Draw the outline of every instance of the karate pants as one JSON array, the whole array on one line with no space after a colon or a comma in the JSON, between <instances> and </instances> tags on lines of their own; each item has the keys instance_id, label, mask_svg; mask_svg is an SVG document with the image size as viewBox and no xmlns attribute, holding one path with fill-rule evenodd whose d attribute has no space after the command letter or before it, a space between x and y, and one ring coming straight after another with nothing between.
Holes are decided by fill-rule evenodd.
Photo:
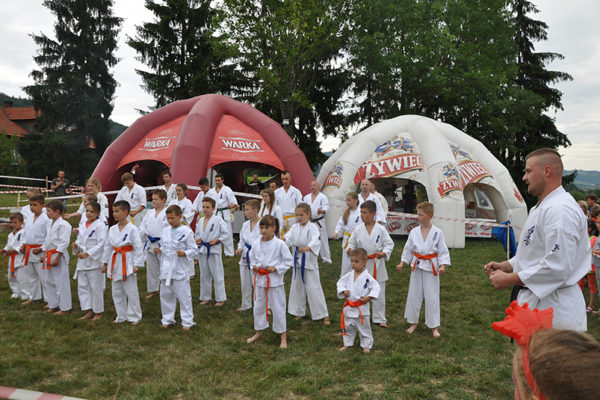
<instances>
[{"instance_id":1,"label":"karate pants","mask_svg":"<svg viewBox=\"0 0 600 400\"><path fill-rule=\"evenodd\" d=\"M127 276L127 280L125 281L120 280L112 281L112 293L115 310L117 314L115 321L118 323L127 321L132 322L139 322L142 318L142 313L139 296L137 282L137 275L134 273Z\"/></svg>"},{"instance_id":2,"label":"karate pants","mask_svg":"<svg viewBox=\"0 0 600 400\"><path fill-rule=\"evenodd\" d=\"M373 345L373 339L372 332L368 315L363 315L364 324L361 322L361 317L345 317L346 335L343 335L343 342L344 346L348 347L352 347L354 343L356 332L359 332L360 346L362 348L366 348L371 349Z\"/></svg>"},{"instance_id":3,"label":"karate pants","mask_svg":"<svg viewBox=\"0 0 600 400\"><path fill-rule=\"evenodd\" d=\"M302 317L306 315L306 302L308 296L308 301L312 320L319 320L328 317L328 312L324 294L321 284L318 269L310 270L305 268L304 278L304 282L302 281L300 265L297 267L292 276L289 298L288 312L292 315Z\"/></svg>"},{"instance_id":4,"label":"karate pants","mask_svg":"<svg viewBox=\"0 0 600 400\"><path fill-rule=\"evenodd\" d=\"M532 291L526 288L519 291L517 300L520 305L528 303L530 309L537 308L541 310L553 307L553 317L552 324L554 329L562 329L583 332L587 331L587 322L586 303L582 292L577 284L569 286L560 288L550 293L545 297L541 299L536 296Z\"/></svg>"},{"instance_id":5,"label":"karate pants","mask_svg":"<svg viewBox=\"0 0 600 400\"><path fill-rule=\"evenodd\" d=\"M93 269L77 271L78 290L78 294L81 310L84 311L92 310L96 314L104 313L104 297L105 275L101 272L101 268L95 268Z\"/></svg>"},{"instance_id":6,"label":"karate pants","mask_svg":"<svg viewBox=\"0 0 600 400\"><path fill-rule=\"evenodd\" d=\"M386 282L379 282L380 288L380 292L378 298L371 301L372 305L372 317L373 323L379 324L382 323L387 323L387 320L385 316L386 307L386 303L385 290Z\"/></svg>"},{"instance_id":7,"label":"karate pants","mask_svg":"<svg viewBox=\"0 0 600 400\"><path fill-rule=\"evenodd\" d=\"M352 270L350 257L347 253L347 249L344 249L342 245L342 256L341 271L340 278Z\"/></svg>"},{"instance_id":8,"label":"karate pants","mask_svg":"<svg viewBox=\"0 0 600 400\"><path fill-rule=\"evenodd\" d=\"M423 298L425 301L425 324L428 328L433 329L440 326L440 283L439 276L434 276L432 271L426 271L420 268L416 268L411 274L405 312L405 317L409 324L418 324Z\"/></svg>"},{"instance_id":9,"label":"karate pants","mask_svg":"<svg viewBox=\"0 0 600 400\"><path fill-rule=\"evenodd\" d=\"M323 262L328 263L332 263L330 250L329 246L328 235L325 220L324 218L315 222L319 228L320 236L320 242L321 244L319 254Z\"/></svg>"},{"instance_id":10,"label":"karate pants","mask_svg":"<svg viewBox=\"0 0 600 400\"><path fill-rule=\"evenodd\" d=\"M26 268L22 266L15 268L15 277L13 278L10 277L10 268L8 274L8 280L9 286L14 295L19 298L23 300L29 300L30 298L29 288L30 284L29 282L30 278Z\"/></svg>"},{"instance_id":11,"label":"karate pants","mask_svg":"<svg viewBox=\"0 0 600 400\"><path fill-rule=\"evenodd\" d=\"M224 271L221 254L211 254L207 259L206 254L199 254L198 258L200 270L200 301L210 301L212 298L212 284L214 280L215 298L215 302L223 302L227 300L226 295L224 279Z\"/></svg>"},{"instance_id":12,"label":"karate pants","mask_svg":"<svg viewBox=\"0 0 600 400\"><path fill-rule=\"evenodd\" d=\"M244 258L239 264L240 272L241 294L242 299L241 302L241 310L247 310L252 308L252 292L253 284L251 271L248 268Z\"/></svg>"},{"instance_id":13,"label":"karate pants","mask_svg":"<svg viewBox=\"0 0 600 400\"><path fill-rule=\"evenodd\" d=\"M235 253L233 237L232 226L233 222L225 220L225 224L227 228L227 238L222 242L224 255L228 257L233 257Z\"/></svg>"},{"instance_id":14,"label":"karate pants","mask_svg":"<svg viewBox=\"0 0 600 400\"><path fill-rule=\"evenodd\" d=\"M272 312L273 324L272 330L277 334L285 333L287 329L286 324L286 307L285 290L283 285L280 286L270 287L268 293L268 302L269 308ZM269 327L266 312L266 308L267 292L265 287L257 287L255 289L255 299L253 311L254 319L254 328L257 332L263 330Z\"/></svg>"},{"instance_id":15,"label":"karate pants","mask_svg":"<svg viewBox=\"0 0 600 400\"><path fill-rule=\"evenodd\" d=\"M184 280L171 280L169 286L166 285L166 280L162 279L160 282L160 300L162 316L161 323L164 325L175 325L175 314L177 301L179 301L180 309L180 316L183 327L191 327L195 325L194 320L190 283L188 279Z\"/></svg>"},{"instance_id":16,"label":"karate pants","mask_svg":"<svg viewBox=\"0 0 600 400\"><path fill-rule=\"evenodd\" d=\"M43 295L44 302L48 302L47 298L46 289L46 276L45 272L42 268L43 264L40 262L35 262L30 259L28 265L24 267L26 270L28 276L29 288L29 293L32 300L41 300Z\"/></svg>"},{"instance_id":17,"label":"karate pants","mask_svg":"<svg viewBox=\"0 0 600 400\"><path fill-rule=\"evenodd\" d=\"M68 265L62 256L61 257L58 266L53 266L48 270L46 270L46 287L48 303L49 308L52 309L59 307L61 311L67 311L71 310L72 306L71 289L70 285Z\"/></svg>"},{"instance_id":18,"label":"karate pants","mask_svg":"<svg viewBox=\"0 0 600 400\"><path fill-rule=\"evenodd\" d=\"M159 256L153 253L146 253L146 265L147 287L147 292L150 293L159 291L160 285L160 281L159 277L160 273L160 261Z\"/></svg>"}]
</instances>

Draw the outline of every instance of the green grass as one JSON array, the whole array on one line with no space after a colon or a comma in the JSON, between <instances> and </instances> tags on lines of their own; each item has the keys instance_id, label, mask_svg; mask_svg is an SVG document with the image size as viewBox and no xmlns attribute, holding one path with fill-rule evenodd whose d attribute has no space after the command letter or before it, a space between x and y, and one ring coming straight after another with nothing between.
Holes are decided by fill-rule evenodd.
<instances>
[{"instance_id":1,"label":"green grass","mask_svg":"<svg viewBox=\"0 0 600 400\"><path fill-rule=\"evenodd\" d=\"M25 307L10 299L6 278L0 279L0 385L11 386L93 399L331 398L396 399L504 399L512 397L511 359L514 348L507 339L489 327L492 322L503 318L510 292L493 290L482 270L483 264L491 259L502 260L505 252L496 241L468 240L466 249L451 250L452 266L442 278L441 291L442 338L435 340L423 324L411 337L403 331L408 327L403 318L409 275L408 270L398 273L395 269L404 241L399 239L388 267L390 278L387 288L387 313L390 329L374 328L374 351L367 357L360 352L358 346L343 353L336 352L342 344L341 336L336 336L342 303L335 295L335 286L340 270L340 242L331 242L335 264L321 266L321 277L332 321L330 328L306 319L298 321L288 317L288 350L279 350L279 337L269 330L254 345L247 345L244 340L253 334L252 312L236 312L240 302L238 259L225 259L227 295L229 299L223 308L198 305L199 283L198 275L192 281L196 327L189 332L183 332L180 327L165 330L160 327L159 298L145 299L145 271L138 275L144 317L137 327L122 324L115 327L110 321L115 316L109 286L105 293L106 314L99 322L76 320L79 316L76 282L72 281L74 312L62 317L41 313L41 305ZM589 330L597 339L600 318L592 316L589 322ZM7 234L0 234L0 243L4 243ZM289 271L286 286L289 291Z\"/></svg>"}]
</instances>

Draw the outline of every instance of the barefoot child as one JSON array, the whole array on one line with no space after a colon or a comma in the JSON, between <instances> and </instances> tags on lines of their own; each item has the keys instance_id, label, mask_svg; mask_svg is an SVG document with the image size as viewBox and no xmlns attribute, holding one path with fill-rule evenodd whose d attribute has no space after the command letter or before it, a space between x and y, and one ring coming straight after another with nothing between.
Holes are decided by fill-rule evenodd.
<instances>
[{"instance_id":1,"label":"barefoot child","mask_svg":"<svg viewBox=\"0 0 600 400\"><path fill-rule=\"evenodd\" d=\"M0 250L0 254L6 255L8 262L8 280L9 286L12 292L11 298L16 299L29 300L29 277L23 265L23 255L21 251L25 238L23 227L24 223L23 215L18 212L11 215L9 219L12 231L8 236L6 246Z\"/></svg>"},{"instance_id":2,"label":"barefoot child","mask_svg":"<svg viewBox=\"0 0 600 400\"><path fill-rule=\"evenodd\" d=\"M380 292L378 298L372 302L372 321L382 327L388 327L385 315L385 288L388 277L385 261L389 259L393 250L394 244L385 226L376 222L376 204L370 200L366 200L360 206L360 210L362 222L352 232L346 254L350 255L352 250L358 248L362 248L366 250L368 255L367 270L379 284L380 288Z\"/></svg>"},{"instance_id":3,"label":"barefoot child","mask_svg":"<svg viewBox=\"0 0 600 400\"><path fill-rule=\"evenodd\" d=\"M189 226L193 221L194 215L194 211L192 203L187 197L188 189L187 185L184 183L180 183L175 186L176 199L172 200L168 205L178 205L182 211L182 224Z\"/></svg>"},{"instance_id":4,"label":"barefoot child","mask_svg":"<svg viewBox=\"0 0 600 400\"><path fill-rule=\"evenodd\" d=\"M250 260L250 254L253 243L260 238L260 231L258 214L260 205L259 201L255 199L251 199L244 203L244 214L247 219L244 223L239 234L239 238L238 248L235 255L241 256L239 263L242 300L241 307L236 310L240 311L248 310L252 308L252 278Z\"/></svg>"},{"instance_id":5,"label":"barefoot child","mask_svg":"<svg viewBox=\"0 0 600 400\"><path fill-rule=\"evenodd\" d=\"M165 213L165 205L167 198L167 192L161 189L159 189L152 193L152 200L153 208L146 213L140 226L140 236L143 243L143 249L146 260L147 294L146 298L149 299L159 294L160 280L159 281L160 269L160 260L158 255L153 250L161 247L161 236L164 228L168 226Z\"/></svg>"},{"instance_id":6,"label":"barefoot child","mask_svg":"<svg viewBox=\"0 0 600 400\"><path fill-rule=\"evenodd\" d=\"M351 271L350 257L346 251L349 244L351 235L353 230L361 221L360 214L360 210L358 207L358 194L355 192L351 192L346 195L346 203L347 207L343 214L339 219L335 229L335 233L333 239L337 239L342 238L342 264L340 278Z\"/></svg>"},{"instance_id":7,"label":"barefoot child","mask_svg":"<svg viewBox=\"0 0 600 400\"><path fill-rule=\"evenodd\" d=\"M102 270L111 281L113 301L117 315L113 323L121 323L127 321L136 326L142 320L142 312L140 304L137 282L137 274L138 268L143 266L144 261L143 250L143 245L140 238L139 229L131 223L129 213L130 207L128 201L120 200L113 203L113 217L117 223L110 228L108 234L103 253L104 263Z\"/></svg>"},{"instance_id":8,"label":"barefoot child","mask_svg":"<svg viewBox=\"0 0 600 400\"><path fill-rule=\"evenodd\" d=\"M29 218L25 218L25 243L20 250L24 255L23 263L26 269L25 271L29 277L29 289L30 299L21 304L27 305L32 302L42 300L42 295L47 303L46 274L43 268L43 264L41 256L41 248L46 238L49 227L51 222L47 216L45 206L45 198L40 194L33 194L29 199L29 208L31 213Z\"/></svg>"},{"instance_id":9,"label":"barefoot child","mask_svg":"<svg viewBox=\"0 0 600 400\"><path fill-rule=\"evenodd\" d=\"M161 235L162 247L154 247L154 253L160 256L161 261L160 268L160 298L162 317L162 327L166 328L175 324L175 313L177 300L179 301L180 309L180 315L183 330L188 330L195 325L194 321L189 274L189 262L192 262L198 251L194 238L194 234L188 226L182 224L182 209L176 205L170 205L166 211L166 216L169 226L164 228Z\"/></svg>"},{"instance_id":10,"label":"barefoot child","mask_svg":"<svg viewBox=\"0 0 600 400\"><path fill-rule=\"evenodd\" d=\"M199 249L198 259L200 270L200 305L206 305L212 298L212 283L214 283L216 306L222 306L226 300L226 295L224 277L224 271L221 250L223 241L227 239L230 231L222 218L214 214L216 201L209 197L205 197L202 201L202 206L203 216L196 225L195 239Z\"/></svg>"},{"instance_id":11,"label":"barefoot child","mask_svg":"<svg viewBox=\"0 0 600 400\"><path fill-rule=\"evenodd\" d=\"M262 337L262 331L269 326L267 315L268 308L272 309L273 323L273 331L281 335L280 348L287 348L286 317L286 297L283 278L286 271L291 267L293 262L291 254L285 243L274 235L280 230L277 218L270 216L265 216L259 221L261 238L253 243L250 259L254 276L254 306L253 310L255 335L248 339L246 343L252 343Z\"/></svg>"},{"instance_id":12,"label":"barefoot child","mask_svg":"<svg viewBox=\"0 0 600 400\"><path fill-rule=\"evenodd\" d=\"M422 202L417 205L417 217L420 225L411 231L402 253L401 262L397 267L400 272L405 264L410 264L412 269L405 312L405 317L411 326L407 330L408 334L413 334L417 327L422 303L425 299L425 323L432 331L434 337L440 337L438 329L440 325L440 305L439 294L440 286L439 275L444 275L446 266L450 265L450 255L441 230L431 223L435 207L429 202Z\"/></svg>"},{"instance_id":13,"label":"barefoot child","mask_svg":"<svg viewBox=\"0 0 600 400\"><path fill-rule=\"evenodd\" d=\"M299 203L295 209L296 221L285 235L284 240L293 252L294 266L289 296L288 312L299 319L305 316L307 298L309 304L312 320L323 320L325 325L330 325L327 307L319 276L318 265L318 256L320 249L320 232L318 226L310 221L311 217L311 207L305 203Z\"/></svg>"},{"instance_id":14,"label":"barefoot child","mask_svg":"<svg viewBox=\"0 0 600 400\"><path fill-rule=\"evenodd\" d=\"M95 201L91 201L85 207L86 222L80 227L76 241L72 244L72 248L77 251L77 263L76 272L74 276L78 282L78 294L81 310L87 312L80 319L84 320L89 319L97 320L101 318L104 311L104 298L105 276L102 270L103 252L108 230L106 223L100 219L101 211L101 205Z\"/></svg>"},{"instance_id":15,"label":"barefoot child","mask_svg":"<svg viewBox=\"0 0 600 400\"><path fill-rule=\"evenodd\" d=\"M46 239L41 249L45 252L44 263L46 270L46 284L48 304L48 308L47 312L55 312L56 315L60 315L70 312L72 306L72 302L69 275L69 256L68 252L72 227L68 222L62 219L63 207L63 202L59 200L52 200L46 205L47 215L52 222L48 229Z\"/></svg>"},{"instance_id":16,"label":"barefoot child","mask_svg":"<svg viewBox=\"0 0 600 400\"><path fill-rule=\"evenodd\" d=\"M373 344L373 338L369 318L369 307L368 302L378 297L380 291L380 287L377 281L370 275L366 269L367 259L367 252L361 248L357 248L352 251L350 257L352 270L339 279L337 283L337 292L339 298L345 298L346 300L342 310L341 325L344 346L338 350L343 351L353 346L356 332L358 331L360 339L360 345L365 354L369 354Z\"/></svg>"}]
</instances>

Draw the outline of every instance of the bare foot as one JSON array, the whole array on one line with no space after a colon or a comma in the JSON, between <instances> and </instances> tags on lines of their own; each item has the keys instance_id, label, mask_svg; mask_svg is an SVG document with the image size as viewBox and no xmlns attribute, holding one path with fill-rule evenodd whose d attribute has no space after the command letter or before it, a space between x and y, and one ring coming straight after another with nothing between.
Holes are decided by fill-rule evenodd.
<instances>
[{"instance_id":1,"label":"bare foot","mask_svg":"<svg viewBox=\"0 0 600 400\"><path fill-rule=\"evenodd\" d=\"M157 291L149 293L146 297L146 299L149 299L158 295L159 293L159 291Z\"/></svg>"},{"instance_id":2,"label":"bare foot","mask_svg":"<svg viewBox=\"0 0 600 400\"><path fill-rule=\"evenodd\" d=\"M103 314L104 313L98 313L93 316L92 321L100 320L102 318Z\"/></svg>"},{"instance_id":3,"label":"bare foot","mask_svg":"<svg viewBox=\"0 0 600 400\"><path fill-rule=\"evenodd\" d=\"M200 304L201 305L205 305L209 303L209 300L204 300L206 301L200 301L199 305Z\"/></svg>"},{"instance_id":4,"label":"bare foot","mask_svg":"<svg viewBox=\"0 0 600 400\"><path fill-rule=\"evenodd\" d=\"M53 313L59 310L58 306L57 308L49 308L44 311L44 312L49 313Z\"/></svg>"},{"instance_id":5,"label":"bare foot","mask_svg":"<svg viewBox=\"0 0 600 400\"><path fill-rule=\"evenodd\" d=\"M170 327L171 326L167 324L163 324L160 326L164 329L166 329Z\"/></svg>"},{"instance_id":6,"label":"bare foot","mask_svg":"<svg viewBox=\"0 0 600 400\"><path fill-rule=\"evenodd\" d=\"M417 324L413 324L405 331L409 334L410 334L414 333L417 328Z\"/></svg>"},{"instance_id":7,"label":"bare foot","mask_svg":"<svg viewBox=\"0 0 600 400\"><path fill-rule=\"evenodd\" d=\"M54 315L65 315L70 313L70 311L65 311L59 310L55 312L54 311Z\"/></svg>"},{"instance_id":8,"label":"bare foot","mask_svg":"<svg viewBox=\"0 0 600 400\"><path fill-rule=\"evenodd\" d=\"M389 326L388 327L387 323L379 323L379 325L378 323L379 327L384 328L388 328Z\"/></svg>"},{"instance_id":9,"label":"bare foot","mask_svg":"<svg viewBox=\"0 0 600 400\"><path fill-rule=\"evenodd\" d=\"M27 305L31 304L34 300L28 299L30 300L27 300L21 303L21 305Z\"/></svg>"},{"instance_id":10,"label":"bare foot","mask_svg":"<svg viewBox=\"0 0 600 400\"><path fill-rule=\"evenodd\" d=\"M287 333L285 332L281 334L281 339L280 348L282 349L286 349L288 347L287 340Z\"/></svg>"},{"instance_id":11,"label":"bare foot","mask_svg":"<svg viewBox=\"0 0 600 400\"><path fill-rule=\"evenodd\" d=\"M236 311L241 311L239 312L244 311L241 307L239 308L237 308Z\"/></svg>"},{"instance_id":12,"label":"bare foot","mask_svg":"<svg viewBox=\"0 0 600 400\"><path fill-rule=\"evenodd\" d=\"M268 308L267 313L268 316L272 315L270 308L269 310Z\"/></svg>"},{"instance_id":13,"label":"bare foot","mask_svg":"<svg viewBox=\"0 0 600 400\"><path fill-rule=\"evenodd\" d=\"M131 322L132 327L133 326L137 326L139 323L139 321L133 321L135 322Z\"/></svg>"},{"instance_id":14,"label":"bare foot","mask_svg":"<svg viewBox=\"0 0 600 400\"><path fill-rule=\"evenodd\" d=\"M348 346L344 346L340 348L337 350L340 352L342 352L348 349Z\"/></svg>"},{"instance_id":15,"label":"bare foot","mask_svg":"<svg viewBox=\"0 0 600 400\"><path fill-rule=\"evenodd\" d=\"M247 339L247 343L250 344L254 342L260 338L262 334L262 332L258 331L256 331L255 335Z\"/></svg>"},{"instance_id":16,"label":"bare foot","mask_svg":"<svg viewBox=\"0 0 600 400\"><path fill-rule=\"evenodd\" d=\"M214 306L219 307L224 305L224 302L218 302L214 304L216 305Z\"/></svg>"},{"instance_id":17,"label":"bare foot","mask_svg":"<svg viewBox=\"0 0 600 400\"><path fill-rule=\"evenodd\" d=\"M323 321L324 325L329 326L327 325L331 325L331 321L330 321L329 317L325 317Z\"/></svg>"},{"instance_id":18,"label":"bare foot","mask_svg":"<svg viewBox=\"0 0 600 400\"><path fill-rule=\"evenodd\" d=\"M433 337L436 338L440 337L441 336L438 330L438 328L434 328L432 331Z\"/></svg>"},{"instance_id":19,"label":"bare foot","mask_svg":"<svg viewBox=\"0 0 600 400\"><path fill-rule=\"evenodd\" d=\"M48 309L49 307L49 306L47 303L44 307L44 309Z\"/></svg>"},{"instance_id":20,"label":"bare foot","mask_svg":"<svg viewBox=\"0 0 600 400\"><path fill-rule=\"evenodd\" d=\"M93 312L90 310L85 314L78 319L82 320L86 320L89 319L93 317Z\"/></svg>"},{"instance_id":21,"label":"bare foot","mask_svg":"<svg viewBox=\"0 0 600 400\"><path fill-rule=\"evenodd\" d=\"M190 331L191 328L189 327L183 326L182 329L184 331Z\"/></svg>"},{"instance_id":22,"label":"bare foot","mask_svg":"<svg viewBox=\"0 0 600 400\"><path fill-rule=\"evenodd\" d=\"M363 348L363 353L366 354L370 354L371 350L367 348Z\"/></svg>"},{"instance_id":23,"label":"bare foot","mask_svg":"<svg viewBox=\"0 0 600 400\"><path fill-rule=\"evenodd\" d=\"M295 320L300 320L304 318L303 316L297 316L296 315Z\"/></svg>"}]
</instances>

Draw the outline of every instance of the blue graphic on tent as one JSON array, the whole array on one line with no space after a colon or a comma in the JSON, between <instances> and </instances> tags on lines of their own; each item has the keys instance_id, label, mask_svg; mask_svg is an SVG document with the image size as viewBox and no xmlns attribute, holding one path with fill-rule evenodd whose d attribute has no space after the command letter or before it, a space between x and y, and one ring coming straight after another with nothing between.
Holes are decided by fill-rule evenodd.
<instances>
[{"instance_id":1,"label":"blue graphic on tent","mask_svg":"<svg viewBox=\"0 0 600 400\"><path fill-rule=\"evenodd\" d=\"M374 150L378 157L384 155L390 151L395 149L399 149L405 152L414 152L414 146L410 140L404 137L400 137L393 140L391 139L380 145Z\"/></svg>"},{"instance_id":2,"label":"blue graphic on tent","mask_svg":"<svg viewBox=\"0 0 600 400\"><path fill-rule=\"evenodd\" d=\"M338 174L336 175L341 176L343 171L343 165L339 162L337 162L333 169L333 173Z\"/></svg>"},{"instance_id":3,"label":"blue graphic on tent","mask_svg":"<svg viewBox=\"0 0 600 400\"><path fill-rule=\"evenodd\" d=\"M459 177L459 173L457 169L451 165L449 163L442 168L442 173L446 178L450 178L454 177L458 179Z\"/></svg>"},{"instance_id":4,"label":"blue graphic on tent","mask_svg":"<svg viewBox=\"0 0 600 400\"><path fill-rule=\"evenodd\" d=\"M452 143L450 143L450 145L451 151L452 151L455 158L459 155L464 158L467 159L471 159L471 157L469 153L463 150L462 150L456 145Z\"/></svg>"}]
</instances>

